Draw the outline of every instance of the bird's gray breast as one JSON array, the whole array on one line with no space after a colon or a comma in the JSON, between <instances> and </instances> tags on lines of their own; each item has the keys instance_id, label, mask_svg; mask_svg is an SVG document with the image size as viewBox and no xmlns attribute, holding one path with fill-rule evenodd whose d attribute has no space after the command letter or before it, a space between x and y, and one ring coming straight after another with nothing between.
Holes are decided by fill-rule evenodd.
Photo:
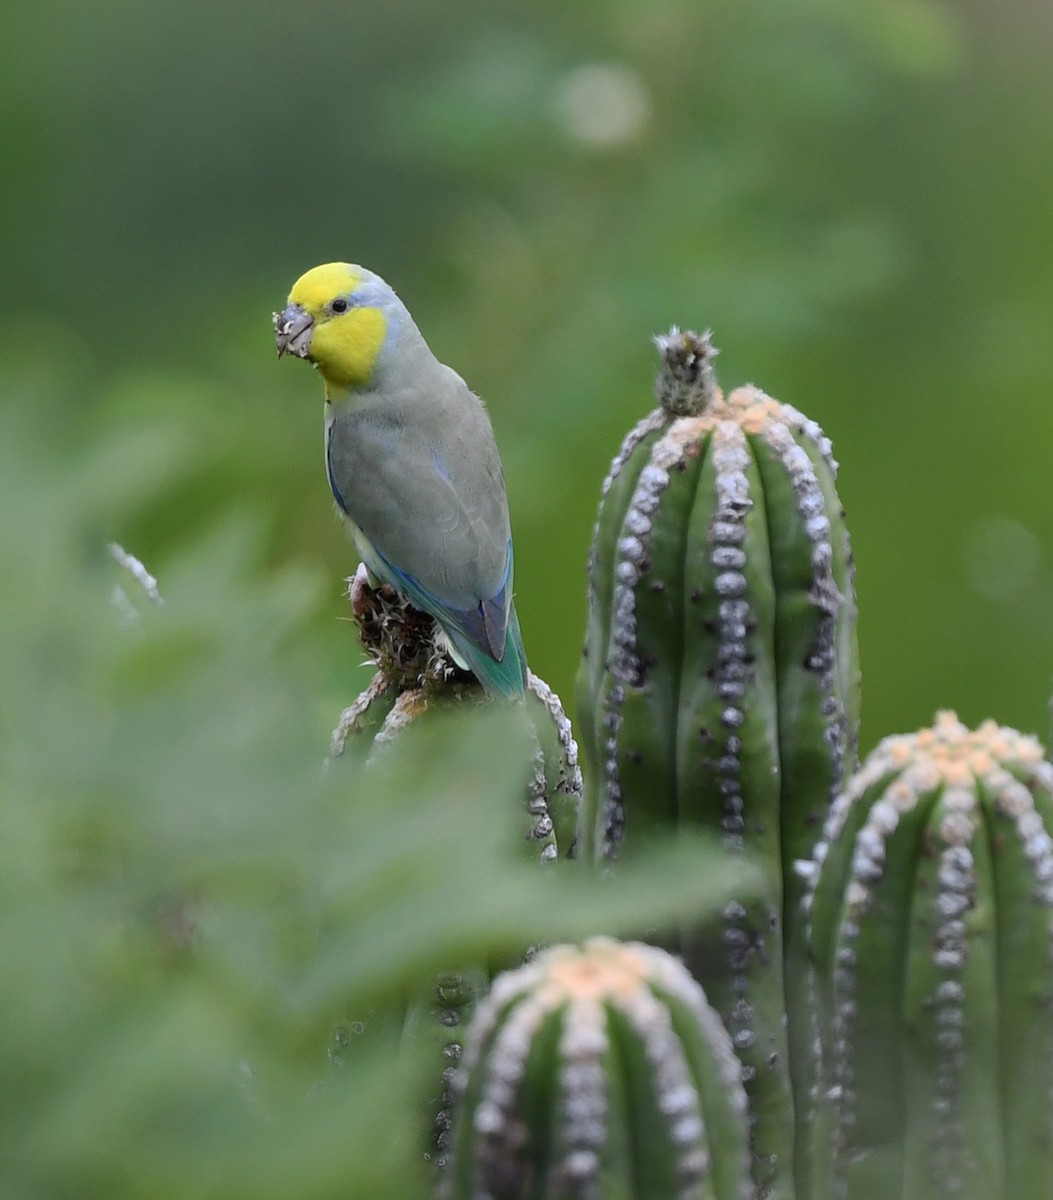
<instances>
[{"instance_id":1,"label":"bird's gray breast","mask_svg":"<svg viewBox=\"0 0 1053 1200\"><path fill-rule=\"evenodd\" d=\"M411 391L392 396L365 394L333 405L327 419L326 469L338 504L392 566L453 607L468 609L493 596L501 587L507 565L509 526L503 475L488 418L480 402L452 371L447 378L460 386L462 393L452 386L447 397Z\"/></svg>"}]
</instances>

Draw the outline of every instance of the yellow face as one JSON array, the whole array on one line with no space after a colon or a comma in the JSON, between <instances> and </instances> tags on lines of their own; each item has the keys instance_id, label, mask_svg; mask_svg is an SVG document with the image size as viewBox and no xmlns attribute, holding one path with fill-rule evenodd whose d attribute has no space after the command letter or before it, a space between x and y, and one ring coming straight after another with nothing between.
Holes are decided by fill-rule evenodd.
<instances>
[{"instance_id":1,"label":"yellow face","mask_svg":"<svg viewBox=\"0 0 1053 1200\"><path fill-rule=\"evenodd\" d=\"M289 304L303 310L312 321L306 356L318 367L329 389L341 390L361 386L368 382L386 336L387 320L379 308L356 304L353 294L363 281L361 269L351 264L331 263L313 268L296 281L289 295Z\"/></svg>"}]
</instances>

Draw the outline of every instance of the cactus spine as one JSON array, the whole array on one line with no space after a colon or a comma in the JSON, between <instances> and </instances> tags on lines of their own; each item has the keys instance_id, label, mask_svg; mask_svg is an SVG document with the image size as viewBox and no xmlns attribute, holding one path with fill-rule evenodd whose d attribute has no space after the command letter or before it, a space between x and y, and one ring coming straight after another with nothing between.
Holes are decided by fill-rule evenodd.
<instances>
[{"instance_id":1,"label":"cactus spine","mask_svg":"<svg viewBox=\"0 0 1053 1200\"><path fill-rule=\"evenodd\" d=\"M499 977L472 1022L456 1081L460 1096L453 1128L453 1162L444 1184L449 1200L645 1200L746 1200L750 1193L744 1092L729 1036L682 964L653 947L595 937L581 949L562 945L543 952L527 966Z\"/></svg>"},{"instance_id":2,"label":"cactus spine","mask_svg":"<svg viewBox=\"0 0 1053 1200\"><path fill-rule=\"evenodd\" d=\"M949 712L927 731L884 739L832 808L812 862L807 870L822 1065L815 1139L815 1197L855 1200L1048 1199L1053 1159L1053 770L1037 741L989 722L970 732Z\"/></svg>"},{"instance_id":3,"label":"cactus spine","mask_svg":"<svg viewBox=\"0 0 1053 1200\"><path fill-rule=\"evenodd\" d=\"M792 1195L793 1123L785 1013L803 1018L804 988L783 988L783 949L794 981L803 977L803 929L797 917L802 891L791 864L811 851L824 811L854 764L859 692L851 554L834 482L836 467L829 443L815 423L749 385L723 396L714 378L710 337L675 331L657 340L661 362L656 388L659 406L628 435L605 483L590 563L589 623L578 687L579 725L591 771L583 834L597 858L611 859L653 829L689 825L718 830L729 852L745 854L763 867L767 886L759 902L729 904L717 950L712 937L687 929L679 948L724 1017L745 1066L754 1119L754 1173L760 1194ZM803 1091L809 1086L806 1039L795 1053Z\"/></svg>"}]
</instances>

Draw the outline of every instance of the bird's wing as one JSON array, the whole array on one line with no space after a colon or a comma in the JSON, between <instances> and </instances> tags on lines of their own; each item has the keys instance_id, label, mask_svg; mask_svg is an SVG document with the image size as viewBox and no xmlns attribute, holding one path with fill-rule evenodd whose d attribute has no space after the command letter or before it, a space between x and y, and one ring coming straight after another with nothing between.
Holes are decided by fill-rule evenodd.
<instances>
[{"instance_id":1,"label":"bird's wing","mask_svg":"<svg viewBox=\"0 0 1053 1200\"><path fill-rule=\"evenodd\" d=\"M453 418L443 408L430 406L427 397L383 397L383 401L359 403L334 417L327 440L327 465L332 489L338 504L367 538L410 600L498 660L503 656L511 598L512 556L503 476L488 419L480 403L454 375L465 392Z\"/></svg>"},{"instance_id":2,"label":"bird's wing","mask_svg":"<svg viewBox=\"0 0 1053 1200\"><path fill-rule=\"evenodd\" d=\"M430 613L449 634L453 635L455 643L461 649L462 639L482 650L498 663L504 658L510 606L510 597L508 585L512 569L511 541L508 546L508 566L505 581L493 598L480 600L473 608L456 608L445 602L416 579L393 564L379 549L378 554L391 576L390 582L405 594L414 606Z\"/></svg>"}]
</instances>

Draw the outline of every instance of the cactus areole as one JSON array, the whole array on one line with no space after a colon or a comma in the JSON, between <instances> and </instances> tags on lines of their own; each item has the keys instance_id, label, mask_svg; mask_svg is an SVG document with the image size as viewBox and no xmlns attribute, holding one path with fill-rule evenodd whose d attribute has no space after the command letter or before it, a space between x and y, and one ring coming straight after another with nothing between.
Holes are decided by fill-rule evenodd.
<instances>
[{"instance_id":1,"label":"cactus areole","mask_svg":"<svg viewBox=\"0 0 1053 1200\"><path fill-rule=\"evenodd\" d=\"M1053 769L1036 740L988 722L971 731L945 712L931 729L882 741L832 808L814 858L801 868L809 886L806 902L814 948L815 1032L823 1064L809 1125L814 1132L814 1200L1001 1200L1048 1200L1053 1191Z\"/></svg>"}]
</instances>

